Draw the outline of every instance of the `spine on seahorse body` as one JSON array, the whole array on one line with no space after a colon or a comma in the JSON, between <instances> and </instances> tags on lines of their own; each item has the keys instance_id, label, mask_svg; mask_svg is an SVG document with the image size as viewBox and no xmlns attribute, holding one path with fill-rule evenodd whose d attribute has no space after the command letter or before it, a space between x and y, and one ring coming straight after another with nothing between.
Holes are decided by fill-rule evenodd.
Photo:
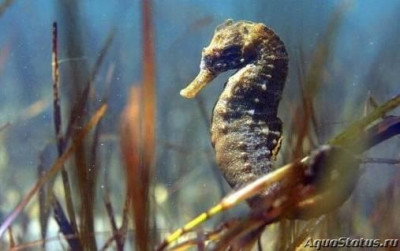
<instances>
[{"instance_id":1,"label":"spine on seahorse body","mask_svg":"<svg viewBox=\"0 0 400 251\"><path fill-rule=\"evenodd\" d=\"M182 90L181 94L187 97L194 97L196 93L221 72L231 69L240 69L228 81L214 108L211 129L211 141L216 153L217 163L229 184L234 188L240 187L271 171L273 162L279 150L282 137L282 122L277 116L277 112L288 70L288 57L284 44L274 32L262 24L241 21L235 23L228 21L217 29L209 46L203 50L203 54L200 74L196 78L186 89ZM261 196L249 200L251 204Z\"/></svg>"}]
</instances>

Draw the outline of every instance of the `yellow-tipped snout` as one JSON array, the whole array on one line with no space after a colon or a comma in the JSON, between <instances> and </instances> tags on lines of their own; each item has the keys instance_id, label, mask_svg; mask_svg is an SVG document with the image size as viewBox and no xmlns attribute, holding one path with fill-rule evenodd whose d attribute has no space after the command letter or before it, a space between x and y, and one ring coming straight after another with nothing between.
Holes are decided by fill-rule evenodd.
<instances>
[{"instance_id":1,"label":"yellow-tipped snout","mask_svg":"<svg viewBox=\"0 0 400 251\"><path fill-rule=\"evenodd\" d=\"M216 74L211 72L207 69L201 69L199 73L195 79L185 88L180 91L180 95L186 98L194 98L201 90L202 89L216 77Z\"/></svg>"}]
</instances>

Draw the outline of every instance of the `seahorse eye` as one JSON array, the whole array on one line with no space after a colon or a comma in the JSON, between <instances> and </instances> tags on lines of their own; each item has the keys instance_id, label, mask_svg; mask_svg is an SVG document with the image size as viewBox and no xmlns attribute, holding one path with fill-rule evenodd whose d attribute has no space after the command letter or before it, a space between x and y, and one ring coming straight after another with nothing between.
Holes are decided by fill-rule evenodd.
<instances>
[{"instance_id":1,"label":"seahorse eye","mask_svg":"<svg viewBox=\"0 0 400 251\"><path fill-rule=\"evenodd\" d=\"M211 71L215 73L220 73L228 70L237 68L241 66L243 62L244 62L240 45L231 45L222 49L216 50L209 54L203 56L204 66Z\"/></svg>"},{"instance_id":2,"label":"seahorse eye","mask_svg":"<svg viewBox=\"0 0 400 251\"><path fill-rule=\"evenodd\" d=\"M203 58L202 62L203 62L205 67L209 69L211 69L215 67L213 66L215 61L215 60L214 56L210 55L205 55L207 56L203 56Z\"/></svg>"}]
</instances>

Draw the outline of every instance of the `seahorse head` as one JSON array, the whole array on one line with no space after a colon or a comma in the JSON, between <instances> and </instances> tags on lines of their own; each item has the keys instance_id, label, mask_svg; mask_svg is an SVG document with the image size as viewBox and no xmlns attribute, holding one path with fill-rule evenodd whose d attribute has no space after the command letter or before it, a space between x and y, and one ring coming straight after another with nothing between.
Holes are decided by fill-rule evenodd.
<instances>
[{"instance_id":1,"label":"seahorse head","mask_svg":"<svg viewBox=\"0 0 400 251\"><path fill-rule=\"evenodd\" d=\"M200 65L200 71L198 75L185 89L181 90L180 94L187 98L192 98L196 96L198 92L214 79L219 74L228 70L241 68L256 58L258 53L259 48L258 45L268 37L268 29L264 24L245 21L234 22L231 20L227 20L216 29L213 37L209 45L203 49L201 62Z\"/></svg>"}]
</instances>

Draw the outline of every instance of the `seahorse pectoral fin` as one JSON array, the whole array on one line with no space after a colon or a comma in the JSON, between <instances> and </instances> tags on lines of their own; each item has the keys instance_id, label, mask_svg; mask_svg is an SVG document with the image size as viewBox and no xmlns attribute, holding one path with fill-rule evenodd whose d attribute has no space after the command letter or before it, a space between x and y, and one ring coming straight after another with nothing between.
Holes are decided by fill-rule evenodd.
<instances>
[{"instance_id":1,"label":"seahorse pectoral fin","mask_svg":"<svg viewBox=\"0 0 400 251\"><path fill-rule=\"evenodd\" d=\"M180 91L180 95L187 98L194 98L198 93L201 90L217 76L218 75L212 72L207 69L201 69L200 72L194 80L185 88Z\"/></svg>"}]
</instances>

